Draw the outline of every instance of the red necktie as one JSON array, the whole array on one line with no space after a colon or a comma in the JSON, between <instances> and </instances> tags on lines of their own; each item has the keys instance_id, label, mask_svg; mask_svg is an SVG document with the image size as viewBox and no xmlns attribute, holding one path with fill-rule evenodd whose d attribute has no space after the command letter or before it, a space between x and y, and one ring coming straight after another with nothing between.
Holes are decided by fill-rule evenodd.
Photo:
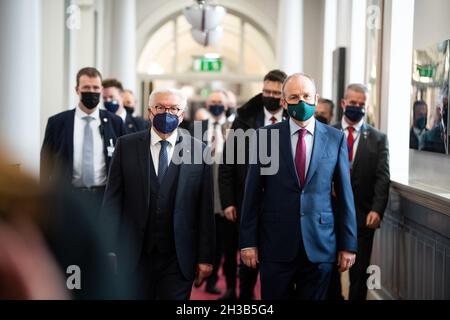
<instances>
[{"instance_id":1,"label":"red necktie","mask_svg":"<svg viewBox=\"0 0 450 320\"><path fill-rule=\"evenodd\" d=\"M271 120L271 124L275 124L277 121L277 119L273 116L269 119Z\"/></svg>"},{"instance_id":2,"label":"red necktie","mask_svg":"<svg viewBox=\"0 0 450 320\"><path fill-rule=\"evenodd\" d=\"M298 141L296 146L295 163L296 168L299 180L302 188L304 187L305 180L306 158L306 145L304 139L304 138L307 132L306 129L302 128L298 131Z\"/></svg>"},{"instance_id":3,"label":"red necktie","mask_svg":"<svg viewBox=\"0 0 450 320\"><path fill-rule=\"evenodd\" d=\"M352 162L353 158L353 154L354 136L353 137L354 128L352 127L348 127L348 133L347 142L348 152L349 162Z\"/></svg>"}]
</instances>

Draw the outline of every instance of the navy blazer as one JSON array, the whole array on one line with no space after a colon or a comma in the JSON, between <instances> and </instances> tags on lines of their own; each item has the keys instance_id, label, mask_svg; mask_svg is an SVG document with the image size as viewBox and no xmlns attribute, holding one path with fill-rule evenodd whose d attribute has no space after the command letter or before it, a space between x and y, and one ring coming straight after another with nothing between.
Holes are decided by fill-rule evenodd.
<instances>
[{"instance_id":1,"label":"navy blazer","mask_svg":"<svg viewBox=\"0 0 450 320\"><path fill-rule=\"evenodd\" d=\"M335 262L338 249L357 252L357 241L355 211L350 176L346 141L344 133L336 129L316 121L312 154L304 188L300 186L296 171L292 152L289 120L257 130L257 136L261 136L261 130L267 130L268 141L275 130L279 130L279 140L274 147L275 152L279 151L279 169L275 175L260 175L260 169L265 166L259 162L249 165L245 190L240 228L240 248L258 247L260 261L288 262L293 260L298 255L300 246L303 244L309 260L314 263ZM332 192L333 184L337 195L336 210L332 205Z\"/></svg>"},{"instance_id":2,"label":"navy blazer","mask_svg":"<svg viewBox=\"0 0 450 320\"><path fill-rule=\"evenodd\" d=\"M73 140L74 129L75 109L71 109L57 114L49 118L46 126L45 135L41 151L41 181L48 182L56 178L61 179L71 185L73 173ZM109 168L112 155L107 153L107 147L110 146L110 140L111 138L114 146L118 138L125 133L123 124L121 118L104 110L99 110L101 124L99 129L104 141L104 154L107 171Z\"/></svg>"},{"instance_id":3,"label":"navy blazer","mask_svg":"<svg viewBox=\"0 0 450 320\"><path fill-rule=\"evenodd\" d=\"M112 232L115 244L110 250L116 253L119 269L128 264L131 269L124 272L131 272L137 267L144 243L150 208L150 185L158 182L151 179L150 170L150 131L143 131L133 134L125 135L118 140L111 167L103 204L102 220ZM190 136L187 130L178 129L179 135L170 166L179 165L179 170L173 215L176 254L181 271L185 278L193 280L196 272L196 264L201 263L213 264L215 248L215 227L213 207L213 191L212 166L202 161L202 155L206 147L202 142ZM182 155L184 162L175 164L173 160L176 154Z\"/></svg>"},{"instance_id":4,"label":"navy blazer","mask_svg":"<svg viewBox=\"0 0 450 320\"><path fill-rule=\"evenodd\" d=\"M127 134L147 130L149 127L149 121L146 120L140 117L134 117L128 113L127 114L125 120L125 129Z\"/></svg>"}]
</instances>

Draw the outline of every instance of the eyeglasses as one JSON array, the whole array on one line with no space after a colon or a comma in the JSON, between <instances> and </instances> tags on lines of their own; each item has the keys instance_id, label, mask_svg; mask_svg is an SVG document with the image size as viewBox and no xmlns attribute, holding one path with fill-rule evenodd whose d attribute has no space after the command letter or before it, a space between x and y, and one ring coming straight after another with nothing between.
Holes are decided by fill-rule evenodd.
<instances>
[{"instance_id":1,"label":"eyeglasses","mask_svg":"<svg viewBox=\"0 0 450 320\"><path fill-rule=\"evenodd\" d=\"M264 96L272 96L276 98L277 98L281 97L282 93L281 91L275 91L263 89L262 91Z\"/></svg>"},{"instance_id":2,"label":"eyeglasses","mask_svg":"<svg viewBox=\"0 0 450 320\"><path fill-rule=\"evenodd\" d=\"M308 103L314 103L314 96L312 96L309 94L305 94L301 96L296 94L294 94L286 97L285 100L288 104L297 104L302 100Z\"/></svg>"},{"instance_id":3,"label":"eyeglasses","mask_svg":"<svg viewBox=\"0 0 450 320\"><path fill-rule=\"evenodd\" d=\"M177 115L182 109L177 105L167 106L159 105L157 105L153 108L155 108L157 113L160 114L167 112L168 112L173 115Z\"/></svg>"}]
</instances>

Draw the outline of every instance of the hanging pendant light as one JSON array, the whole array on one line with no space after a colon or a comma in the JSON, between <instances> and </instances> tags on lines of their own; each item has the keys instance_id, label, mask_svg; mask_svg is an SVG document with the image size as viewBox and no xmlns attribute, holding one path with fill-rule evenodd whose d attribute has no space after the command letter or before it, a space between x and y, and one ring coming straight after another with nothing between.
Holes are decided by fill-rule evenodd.
<instances>
[{"instance_id":1,"label":"hanging pendant light","mask_svg":"<svg viewBox=\"0 0 450 320\"><path fill-rule=\"evenodd\" d=\"M205 46L211 45L219 41L223 33L223 28L220 26L226 14L226 10L223 6L208 4L206 0L197 0L197 3L184 9L183 13L187 20L192 26L191 34L196 42Z\"/></svg>"}]
</instances>

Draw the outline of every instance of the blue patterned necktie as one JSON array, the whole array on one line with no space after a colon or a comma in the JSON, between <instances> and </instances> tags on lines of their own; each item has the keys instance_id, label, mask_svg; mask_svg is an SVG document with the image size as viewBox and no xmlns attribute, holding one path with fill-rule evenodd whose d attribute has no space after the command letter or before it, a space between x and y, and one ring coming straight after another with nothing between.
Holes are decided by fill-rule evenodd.
<instances>
[{"instance_id":1,"label":"blue patterned necktie","mask_svg":"<svg viewBox=\"0 0 450 320\"><path fill-rule=\"evenodd\" d=\"M161 140L160 142L161 146L159 157L158 174L158 180L160 184L162 183L163 179L168 167L168 154L167 147L169 143L169 142L165 140Z\"/></svg>"}]
</instances>

